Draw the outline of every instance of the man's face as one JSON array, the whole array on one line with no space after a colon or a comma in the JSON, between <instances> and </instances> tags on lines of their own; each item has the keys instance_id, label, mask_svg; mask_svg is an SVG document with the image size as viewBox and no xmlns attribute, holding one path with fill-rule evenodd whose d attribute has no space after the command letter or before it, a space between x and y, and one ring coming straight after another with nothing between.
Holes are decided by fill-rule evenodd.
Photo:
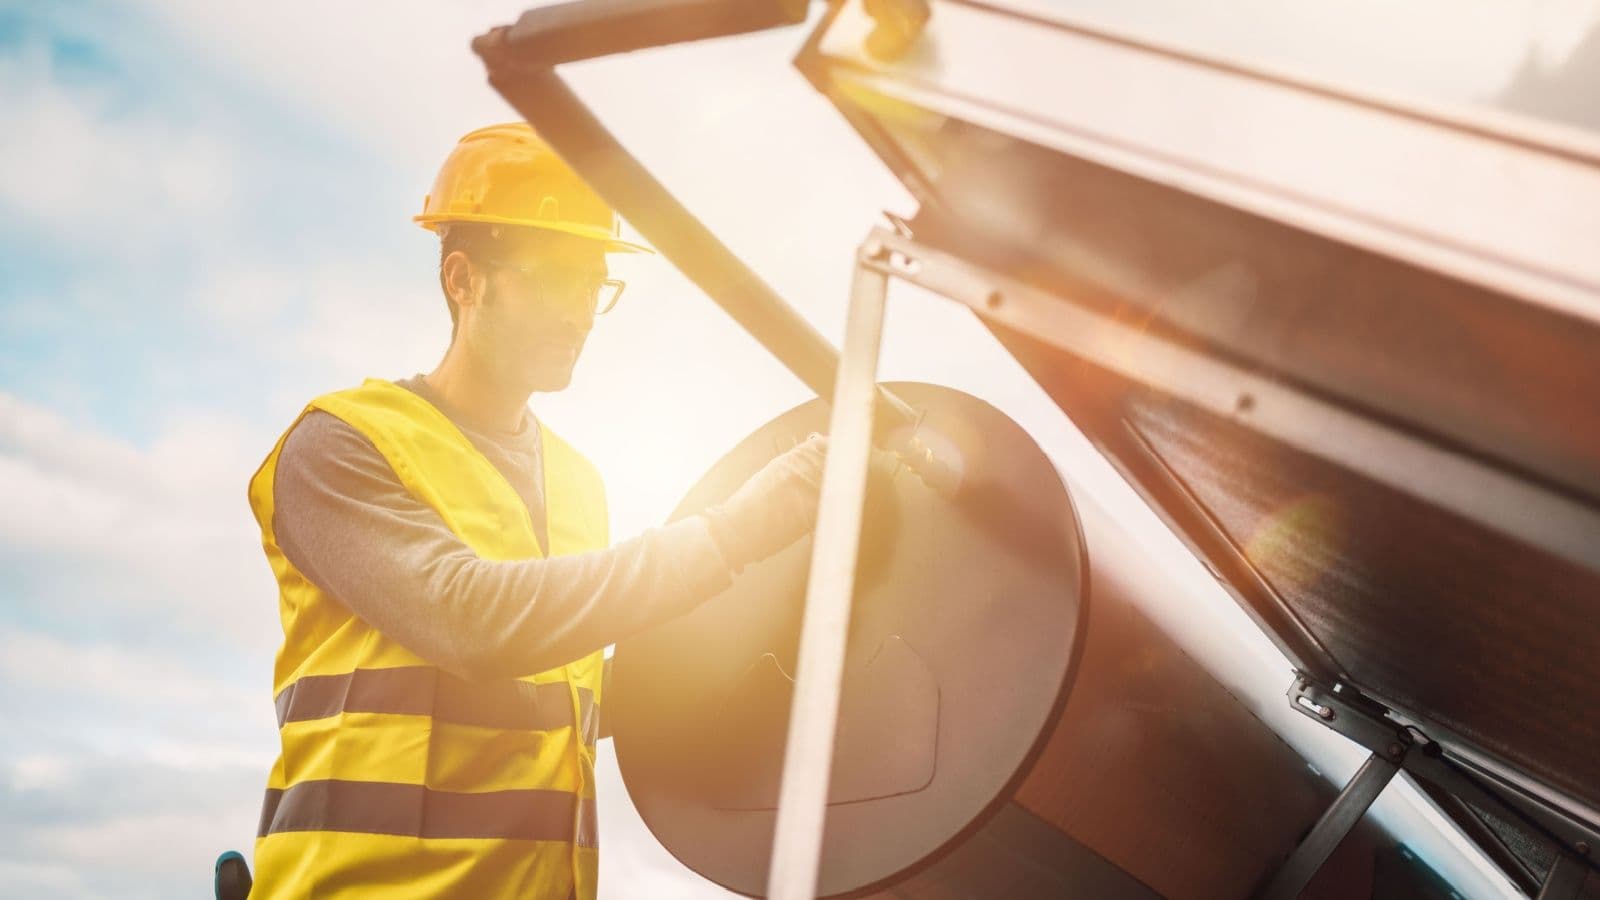
<instances>
[{"instance_id":1,"label":"man's face","mask_svg":"<svg viewBox=\"0 0 1600 900\"><path fill-rule=\"evenodd\" d=\"M507 380L532 392L559 391L569 385L576 362L594 322L596 293L607 272L602 243L553 232L503 237L493 258L473 260L485 275L485 291L472 328L474 349Z\"/></svg>"}]
</instances>

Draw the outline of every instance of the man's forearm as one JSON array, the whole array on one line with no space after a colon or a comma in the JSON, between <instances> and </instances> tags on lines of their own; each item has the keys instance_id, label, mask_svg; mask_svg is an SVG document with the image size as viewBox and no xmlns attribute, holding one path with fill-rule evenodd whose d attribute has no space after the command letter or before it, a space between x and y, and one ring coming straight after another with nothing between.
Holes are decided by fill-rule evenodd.
<instances>
[{"instance_id":1,"label":"man's forearm","mask_svg":"<svg viewBox=\"0 0 1600 900\"><path fill-rule=\"evenodd\" d=\"M403 614L403 608L426 609L438 634L449 635L449 647L436 662L468 678L511 677L533 674L567 663L685 612L727 586L730 576L703 519L695 517L644 533L607 550L548 559L505 562L483 560L469 553L455 554L430 567L418 596L401 598L393 612Z\"/></svg>"}]
</instances>

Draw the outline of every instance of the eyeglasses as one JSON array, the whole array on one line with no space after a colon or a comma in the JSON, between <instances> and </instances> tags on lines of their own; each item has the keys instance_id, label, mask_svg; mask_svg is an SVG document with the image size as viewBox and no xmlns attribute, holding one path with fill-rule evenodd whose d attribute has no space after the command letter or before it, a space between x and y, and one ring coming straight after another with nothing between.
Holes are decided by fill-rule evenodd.
<instances>
[{"instance_id":1,"label":"eyeglasses","mask_svg":"<svg viewBox=\"0 0 1600 900\"><path fill-rule=\"evenodd\" d=\"M532 265L501 260L484 260L486 266L510 272L541 294L564 298L580 298L587 300L595 315L604 315L615 307L625 287L624 280L611 278L595 280L591 274L578 269L556 266L537 267Z\"/></svg>"}]
</instances>

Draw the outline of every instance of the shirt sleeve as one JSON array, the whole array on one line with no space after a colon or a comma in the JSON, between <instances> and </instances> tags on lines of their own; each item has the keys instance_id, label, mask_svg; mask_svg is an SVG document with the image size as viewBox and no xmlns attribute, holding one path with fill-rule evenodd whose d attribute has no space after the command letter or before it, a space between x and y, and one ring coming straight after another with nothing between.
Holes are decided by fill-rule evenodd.
<instances>
[{"instance_id":1,"label":"shirt sleeve","mask_svg":"<svg viewBox=\"0 0 1600 900\"><path fill-rule=\"evenodd\" d=\"M435 665L466 678L519 677L555 668L685 612L727 587L731 577L704 518L697 515L645 533L605 550L545 559L494 561L482 559L448 528L436 512L408 491L378 450L354 428L330 414L315 410L303 418L284 442L275 471L273 529L279 548L300 573L378 631Z\"/></svg>"}]
</instances>

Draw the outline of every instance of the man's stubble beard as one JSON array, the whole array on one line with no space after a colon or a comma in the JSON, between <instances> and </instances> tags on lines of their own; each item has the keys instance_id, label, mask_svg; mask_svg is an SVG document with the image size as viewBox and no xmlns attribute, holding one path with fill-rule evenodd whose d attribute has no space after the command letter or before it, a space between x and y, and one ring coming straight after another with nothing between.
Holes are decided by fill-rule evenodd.
<instances>
[{"instance_id":1,"label":"man's stubble beard","mask_svg":"<svg viewBox=\"0 0 1600 900\"><path fill-rule=\"evenodd\" d=\"M507 388L524 394L558 392L569 386L587 338L580 339L571 363L558 370L560 364L541 357L539 350L541 343L538 336L513 335L508 328L499 327L503 322L500 317L506 299L492 288L485 291L483 303L490 332L485 336L489 351L489 363L497 381Z\"/></svg>"}]
</instances>

